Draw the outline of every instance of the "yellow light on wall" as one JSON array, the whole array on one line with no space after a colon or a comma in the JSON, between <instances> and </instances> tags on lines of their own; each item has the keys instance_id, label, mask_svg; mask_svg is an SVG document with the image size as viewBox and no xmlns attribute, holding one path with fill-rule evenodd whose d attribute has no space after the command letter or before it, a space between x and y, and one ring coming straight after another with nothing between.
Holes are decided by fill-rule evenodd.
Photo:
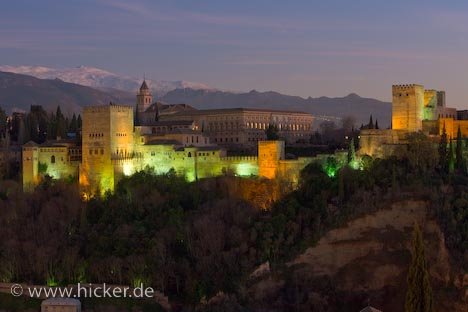
<instances>
[{"instance_id":1,"label":"yellow light on wall","mask_svg":"<svg viewBox=\"0 0 468 312\"><path fill-rule=\"evenodd\" d=\"M125 176L129 176L133 174L134 169L132 164L130 163L124 163L123 166L123 173Z\"/></svg>"},{"instance_id":2,"label":"yellow light on wall","mask_svg":"<svg viewBox=\"0 0 468 312\"><path fill-rule=\"evenodd\" d=\"M239 163L241 164L237 165L236 171L236 175L241 176L248 176L256 174L256 167L249 163Z\"/></svg>"}]
</instances>

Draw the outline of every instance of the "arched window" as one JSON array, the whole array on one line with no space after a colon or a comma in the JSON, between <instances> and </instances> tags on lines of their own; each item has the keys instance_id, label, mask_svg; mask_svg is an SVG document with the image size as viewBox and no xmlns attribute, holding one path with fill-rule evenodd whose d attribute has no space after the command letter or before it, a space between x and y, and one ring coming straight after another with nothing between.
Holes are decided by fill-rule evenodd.
<instances>
[{"instance_id":1,"label":"arched window","mask_svg":"<svg viewBox=\"0 0 468 312\"><path fill-rule=\"evenodd\" d=\"M51 157L51 163L54 164L55 162L55 157L53 154Z\"/></svg>"},{"instance_id":2,"label":"arched window","mask_svg":"<svg viewBox=\"0 0 468 312\"><path fill-rule=\"evenodd\" d=\"M189 152L188 155L188 157L192 157L191 154L191 152Z\"/></svg>"}]
</instances>

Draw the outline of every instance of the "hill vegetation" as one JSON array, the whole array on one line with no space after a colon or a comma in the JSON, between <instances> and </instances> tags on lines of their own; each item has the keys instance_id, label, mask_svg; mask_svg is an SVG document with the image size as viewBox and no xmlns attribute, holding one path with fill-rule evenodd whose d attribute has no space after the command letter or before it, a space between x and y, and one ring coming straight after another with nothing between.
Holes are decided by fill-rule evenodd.
<instances>
[{"instance_id":1,"label":"hill vegetation","mask_svg":"<svg viewBox=\"0 0 468 312\"><path fill-rule=\"evenodd\" d=\"M412 155L418 150L410 150L406 156L383 160L363 157L361 171L352 164L336 169L336 174L330 175L328 169L312 164L303 170L298 188L285 194L279 182L257 179L243 179L227 176L188 183L173 172L158 177L146 170L121 180L113 194L83 202L76 187L65 182L46 179L33 194L23 194L16 183L3 180L0 190L0 243L0 281L24 281L33 283L62 284L82 282L101 282L132 285L142 282L164 292L172 301L184 306L208 309L211 305L199 305L222 291L229 295L227 304L234 312L250 306L254 300L244 291L251 274L259 264L269 262L274 273L287 275L286 262L316 243L328 230L336 228L357 217L382 209L383 203L402 198L420 198L431 202L430 214L436 218L444 231L447 245L452 253L454 263L466 265L468 256L468 179L464 169L447 169L439 164L437 152ZM335 311L337 302L322 301L324 311ZM264 197L276 199L267 210L261 209ZM281 299L285 304L292 298L287 296ZM329 284L328 290L333 291L335 285ZM327 164L337 166L331 159ZM411 140L425 140L419 136Z\"/></svg>"}]
</instances>

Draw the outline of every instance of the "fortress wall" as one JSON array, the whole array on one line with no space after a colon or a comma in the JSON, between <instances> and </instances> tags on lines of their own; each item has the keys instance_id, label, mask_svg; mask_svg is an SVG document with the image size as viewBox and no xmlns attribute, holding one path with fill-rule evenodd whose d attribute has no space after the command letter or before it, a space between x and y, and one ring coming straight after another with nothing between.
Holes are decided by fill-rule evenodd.
<instances>
[{"instance_id":1,"label":"fortress wall","mask_svg":"<svg viewBox=\"0 0 468 312\"><path fill-rule=\"evenodd\" d=\"M258 157L254 156L234 156L230 157L224 157L220 159L223 163L223 167L229 172L235 175L240 176L257 176L259 171L258 161Z\"/></svg>"},{"instance_id":2,"label":"fortress wall","mask_svg":"<svg viewBox=\"0 0 468 312\"><path fill-rule=\"evenodd\" d=\"M278 164L278 177L283 180L286 180L291 183L295 186L299 183L300 174L301 170L311 163L316 161L320 161L320 158L314 157L303 157L293 160L280 160Z\"/></svg>"},{"instance_id":3,"label":"fortress wall","mask_svg":"<svg viewBox=\"0 0 468 312\"><path fill-rule=\"evenodd\" d=\"M368 129L366 130L362 130L360 134L360 148L358 152L361 155L368 155L374 157L384 157L389 151L384 147L387 145L395 145L401 143L407 131L403 130L379 129Z\"/></svg>"},{"instance_id":4,"label":"fortress wall","mask_svg":"<svg viewBox=\"0 0 468 312\"><path fill-rule=\"evenodd\" d=\"M439 125L438 120L424 120L422 124L422 130L425 134L430 135L438 135L439 133Z\"/></svg>"},{"instance_id":5,"label":"fortress wall","mask_svg":"<svg viewBox=\"0 0 468 312\"><path fill-rule=\"evenodd\" d=\"M444 126L445 126L447 137L453 139L457 138L458 130L459 127L460 129L464 138L468 137L468 120L455 120L451 118L440 118L438 121L438 134L442 136Z\"/></svg>"},{"instance_id":6,"label":"fortress wall","mask_svg":"<svg viewBox=\"0 0 468 312\"><path fill-rule=\"evenodd\" d=\"M79 162L73 162L69 161L68 152L68 147L40 147L38 157L38 165L46 165L46 172L39 172L40 175L48 175L56 179L62 179L72 177L77 177L78 175ZM53 163L53 157L56 160Z\"/></svg>"}]
</instances>

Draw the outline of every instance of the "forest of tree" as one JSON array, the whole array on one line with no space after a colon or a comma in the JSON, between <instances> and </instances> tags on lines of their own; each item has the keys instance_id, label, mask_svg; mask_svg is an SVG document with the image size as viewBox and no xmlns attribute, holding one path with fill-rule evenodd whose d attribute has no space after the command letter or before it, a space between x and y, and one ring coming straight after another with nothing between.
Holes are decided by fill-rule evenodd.
<instances>
[{"instance_id":1,"label":"forest of tree","mask_svg":"<svg viewBox=\"0 0 468 312\"><path fill-rule=\"evenodd\" d=\"M32 105L28 113L17 113L13 114L11 120L7 121L7 116L4 110L0 107L0 141L5 140L7 133L11 142L23 144L31 140L39 144L49 140L54 140L58 138L64 139L71 135L76 135L82 124L81 115L74 114L70 117L63 114L59 105L55 112L46 112L42 106L36 106Z\"/></svg>"}]
</instances>

